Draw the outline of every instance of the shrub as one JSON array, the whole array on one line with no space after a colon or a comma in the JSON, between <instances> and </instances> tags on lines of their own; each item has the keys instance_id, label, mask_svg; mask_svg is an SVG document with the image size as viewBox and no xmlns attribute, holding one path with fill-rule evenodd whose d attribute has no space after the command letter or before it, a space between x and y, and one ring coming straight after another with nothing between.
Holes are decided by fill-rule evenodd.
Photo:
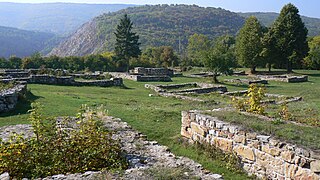
<instances>
[{"instance_id":1,"label":"shrub","mask_svg":"<svg viewBox=\"0 0 320 180\"><path fill-rule=\"evenodd\" d=\"M264 107L261 102L262 99L265 95L265 88L257 85L255 84L250 84L248 91L249 92L245 95L249 98L248 99L244 99L233 97L232 100L233 104L235 108L241 111L245 111L257 114L265 114Z\"/></svg>"},{"instance_id":2,"label":"shrub","mask_svg":"<svg viewBox=\"0 0 320 180\"><path fill-rule=\"evenodd\" d=\"M104 169L109 170L119 170L127 168L127 163L123 155L119 143L112 139L112 133L106 130L98 119L105 114L103 111L93 110L85 106L83 106L77 116L76 128L63 128L71 121L62 121L66 122L58 127L55 118L44 118L40 112L41 106L37 103L33 103L29 119L32 125L35 136L29 139L21 137L23 135L14 134L7 143L0 140L0 174L7 171L13 178L33 178L44 177L56 174L74 173L88 171L96 171Z\"/></svg>"}]
</instances>

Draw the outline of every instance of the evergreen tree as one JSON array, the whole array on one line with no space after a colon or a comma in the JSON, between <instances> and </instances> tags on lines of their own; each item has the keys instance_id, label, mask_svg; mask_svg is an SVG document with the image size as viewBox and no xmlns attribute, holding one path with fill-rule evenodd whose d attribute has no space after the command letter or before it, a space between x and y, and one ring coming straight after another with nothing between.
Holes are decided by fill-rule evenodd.
<instances>
[{"instance_id":1,"label":"evergreen tree","mask_svg":"<svg viewBox=\"0 0 320 180\"><path fill-rule=\"evenodd\" d=\"M116 37L115 50L117 65L120 70L128 71L129 69L129 62L130 58L137 57L141 54L141 51L139 47L140 43L138 42L139 40L139 36L135 34L137 33L132 32L132 28L133 24L127 14L125 14L121 20L120 18L120 23L117 25L116 32L114 33Z\"/></svg>"},{"instance_id":2,"label":"evergreen tree","mask_svg":"<svg viewBox=\"0 0 320 180\"><path fill-rule=\"evenodd\" d=\"M307 35L308 31L301 19L300 14L299 16L299 11L293 4L289 3L283 7L278 18L276 19L274 23L270 29L270 33L276 41L275 48L279 55L278 60L280 64L284 64L288 72L292 72L293 65L297 67L301 65L301 61L306 55L308 51Z\"/></svg>"},{"instance_id":3,"label":"evergreen tree","mask_svg":"<svg viewBox=\"0 0 320 180\"><path fill-rule=\"evenodd\" d=\"M255 73L255 71L256 67L260 64L262 59L261 54L263 46L262 45L261 40L263 36L263 28L256 17L252 16L248 18L247 19L244 25L240 30L238 36L237 34L236 43L236 51L237 59L239 64L245 67L249 67L251 69L251 73Z\"/></svg>"}]
</instances>

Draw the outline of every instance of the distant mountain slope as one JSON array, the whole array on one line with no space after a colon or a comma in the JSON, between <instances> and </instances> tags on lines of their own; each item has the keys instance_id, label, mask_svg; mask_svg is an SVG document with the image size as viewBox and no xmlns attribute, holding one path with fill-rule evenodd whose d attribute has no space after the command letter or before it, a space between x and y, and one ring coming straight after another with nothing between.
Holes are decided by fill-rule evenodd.
<instances>
[{"instance_id":1,"label":"distant mountain slope","mask_svg":"<svg viewBox=\"0 0 320 180\"><path fill-rule=\"evenodd\" d=\"M0 57L5 57L7 58L11 56L11 55L15 55L19 57L29 56L33 53L42 51L47 48L48 49L50 49L50 46L55 45L60 41L58 39L54 34L50 33L36 32L17 29L16 28L12 28L0 26Z\"/></svg>"},{"instance_id":2,"label":"distant mountain slope","mask_svg":"<svg viewBox=\"0 0 320 180\"><path fill-rule=\"evenodd\" d=\"M266 26L270 26L279 15L278 13L268 12L267 13L261 12L254 12L250 13L237 13L240 15L246 18L253 15L254 16L256 16L259 20L260 22ZM302 19L309 32L309 36L313 36L320 35L320 19L316 18L312 18L304 16L302 16Z\"/></svg>"},{"instance_id":3,"label":"distant mountain slope","mask_svg":"<svg viewBox=\"0 0 320 180\"><path fill-rule=\"evenodd\" d=\"M68 34L73 32L77 29L84 23L95 17L104 13L118 11L118 10L133 6L134 5L116 4L83 4L61 3L44 3L38 4L16 3L0 3L0 26L4 26L11 27L28 30L32 30L46 32L50 32L60 34Z\"/></svg>"},{"instance_id":4,"label":"distant mountain slope","mask_svg":"<svg viewBox=\"0 0 320 180\"><path fill-rule=\"evenodd\" d=\"M100 52L106 50L113 50L115 40L114 31L120 19L126 12L134 24L134 31L140 35L140 40L142 47L167 45L172 46L176 49L179 49L179 43L181 47L185 47L189 36L195 33L199 33L207 35L211 38L225 34L230 34L234 35L244 23L244 18L232 12L219 8L206 8L193 5L192 6L184 5L155 5L153 6L148 5L144 6L132 7L114 13L110 13L102 15L85 24L67 40L61 44L50 53L52 55L66 56L73 55L82 55Z\"/></svg>"}]
</instances>

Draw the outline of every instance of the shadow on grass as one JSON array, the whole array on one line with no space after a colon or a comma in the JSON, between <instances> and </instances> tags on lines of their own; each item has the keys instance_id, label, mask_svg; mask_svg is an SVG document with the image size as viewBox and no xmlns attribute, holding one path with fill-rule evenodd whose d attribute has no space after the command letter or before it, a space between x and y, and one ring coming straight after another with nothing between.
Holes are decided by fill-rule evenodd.
<instances>
[{"instance_id":1,"label":"shadow on grass","mask_svg":"<svg viewBox=\"0 0 320 180\"><path fill-rule=\"evenodd\" d=\"M306 75L312 77L320 77L320 74L316 74L315 72L315 74L311 73L299 73L295 72L295 74L302 75Z\"/></svg>"},{"instance_id":2,"label":"shadow on grass","mask_svg":"<svg viewBox=\"0 0 320 180\"><path fill-rule=\"evenodd\" d=\"M235 84L229 83L222 82L218 83L218 84L230 86L243 88L248 89L249 86L246 84Z\"/></svg>"},{"instance_id":3,"label":"shadow on grass","mask_svg":"<svg viewBox=\"0 0 320 180\"><path fill-rule=\"evenodd\" d=\"M16 107L13 111L2 113L1 112L0 117L7 117L22 114L26 114L29 112L27 111L31 109L31 104L36 100L43 97L37 96L36 96L29 91L28 91L25 98L21 98L18 102Z\"/></svg>"}]
</instances>

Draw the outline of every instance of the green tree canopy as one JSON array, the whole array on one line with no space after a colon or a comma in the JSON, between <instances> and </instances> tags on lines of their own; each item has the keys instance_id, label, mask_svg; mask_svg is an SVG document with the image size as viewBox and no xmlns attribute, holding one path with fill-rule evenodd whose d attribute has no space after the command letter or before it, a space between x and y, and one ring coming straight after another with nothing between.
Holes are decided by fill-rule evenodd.
<instances>
[{"instance_id":1,"label":"green tree canopy","mask_svg":"<svg viewBox=\"0 0 320 180\"><path fill-rule=\"evenodd\" d=\"M235 65L235 58L234 49L235 39L231 36L226 35L226 36L219 37L216 41L214 46L211 50L207 51L203 51L203 55L202 56L204 61L203 61L205 66L209 71L213 72L213 79L216 84L218 81L217 76L221 73L229 74L231 72L231 68L236 66Z\"/></svg>"},{"instance_id":2,"label":"green tree canopy","mask_svg":"<svg viewBox=\"0 0 320 180\"><path fill-rule=\"evenodd\" d=\"M310 40L308 44L310 49L308 53L308 56L304 58L304 66L307 68L311 69L315 69L319 70L320 68L320 36L315 36Z\"/></svg>"},{"instance_id":3,"label":"green tree canopy","mask_svg":"<svg viewBox=\"0 0 320 180\"><path fill-rule=\"evenodd\" d=\"M276 41L275 48L278 51L273 53L279 53L278 61L285 66L288 72L292 71L293 66L300 67L301 61L306 55L308 51L307 37L308 31L301 19L300 14L299 16L299 11L293 4L289 3L283 7L278 18L276 19L274 23L270 29L270 33Z\"/></svg>"},{"instance_id":4,"label":"green tree canopy","mask_svg":"<svg viewBox=\"0 0 320 180\"><path fill-rule=\"evenodd\" d=\"M116 37L115 50L117 65L120 70L124 70L128 71L129 69L129 62L130 58L137 57L141 54L141 51L139 47L140 43L138 42L140 37L133 32L132 31L133 24L129 18L126 13L121 20L120 18L120 23L117 25L116 32L114 33Z\"/></svg>"},{"instance_id":5,"label":"green tree canopy","mask_svg":"<svg viewBox=\"0 0 320 180\"><path fill-rule=\"evenodd\" d=\"M203 66L202 58L201 56L203 51L208 51L210 47L210 42L207 36L200 34L199 34L196 33L191 36L190 36L188 40L187 53L188 58L190 62L189 66L190 65L199 66Z\"/></svg>"},{"instance_id":6,"label":"green tree canopy","mask_svg":"<svg viewBox=\"0 0 320 180\"><path fill-rule=\"evenodd\" d=\"M243 66L251 68L251 73L255 73L255 70L257 66L261 63L261 54L263 46L262 45L261 40L263 36L263 28L256 17L252 16L248 18L247 19L244 25L240 30L238 36L237 34L236 43L236 52L238 63Z\"/></svg>"}]
</instances>

